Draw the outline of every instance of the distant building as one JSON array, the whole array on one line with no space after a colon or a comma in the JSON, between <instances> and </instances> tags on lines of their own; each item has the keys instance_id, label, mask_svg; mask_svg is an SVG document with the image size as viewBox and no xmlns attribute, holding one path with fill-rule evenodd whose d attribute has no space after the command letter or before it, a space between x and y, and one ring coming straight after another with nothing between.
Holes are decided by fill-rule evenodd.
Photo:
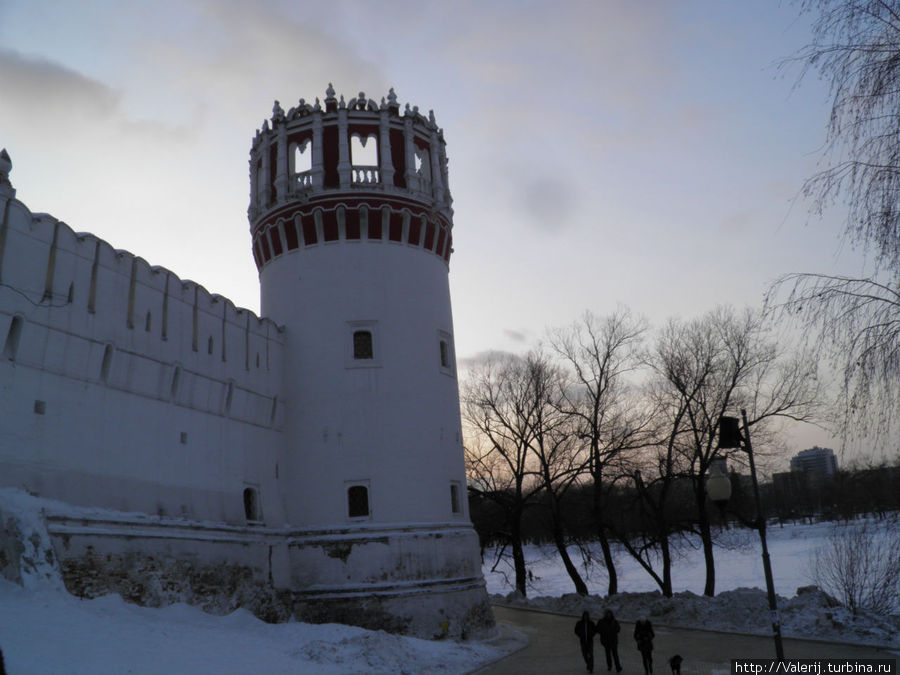
<instances>
[{"instance_id":1,"label":"distant building","mask_svg":"<svg viewBox=\"0 0 900 675\"><path fill-rule=\"evenodd\" d=\"M833 449L816 447L801 451L790 460L790 472L813 472L818 473L824 476L833 476L837 471L837 464Z\"/></svg>"}]
</instances>

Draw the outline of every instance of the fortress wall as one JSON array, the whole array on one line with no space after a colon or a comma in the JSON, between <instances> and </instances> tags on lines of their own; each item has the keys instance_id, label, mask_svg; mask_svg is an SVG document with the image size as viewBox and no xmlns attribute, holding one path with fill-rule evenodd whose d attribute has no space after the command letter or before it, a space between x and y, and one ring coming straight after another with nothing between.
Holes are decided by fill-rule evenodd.
<instances>
[{"instance_id":1,"label":"fortress wall","mask_svg":"<svg viewBox=\"0 0 900 675\"><path fill-rule=\"evenodd\" d=\"M239 524L246 523L242 491L249 486L257 490L263 519L270 525L283 522L283 507L275 492L282 442L282 412L276 398L281 385L282 329L191 282L129 253L116 250L90 234L76 234L67 225L45 214L33 214L20 202L12 200L7 219L0 224L0 408L0 484L20 487L76 504Z\"/></svg>"}]
</instances>

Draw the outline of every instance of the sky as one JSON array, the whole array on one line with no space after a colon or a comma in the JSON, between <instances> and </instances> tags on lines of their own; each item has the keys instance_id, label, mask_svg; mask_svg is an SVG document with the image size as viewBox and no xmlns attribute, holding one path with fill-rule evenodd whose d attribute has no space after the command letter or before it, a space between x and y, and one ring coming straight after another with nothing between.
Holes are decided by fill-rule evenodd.
<instances>
[{"instance_id":1,"label":"sky","mask_svg":"<svg viewBox=\"0 0 900 675\"><path fill-rule=\"evenodd\" d=\"M623 304L658 326L671 316L696 317L721 304L759 306L770 282L786 272L864 273L862 254L840 244L840 211L812 220L798 190L819 165L829 107L828 88L813 77L796 86L798 69L777 66L809 41L809 19L779 0L739 2L644 0L406 2L235 0L80 1L0 0L0 145L9 151L16 194L33 212L49 212L78 231L90 232L256 312L259 308L258 276L250 254L248 156L251 139L278 99L285 108L323 96L329 82L348 99L362 91L379 101L394 86L399 101L433 111L445 134L454 207L454 252L450 266L457 357L461 364L491 350L524 352L545 334L546 328L571 323L587 310L603 316ZM827 433L806 428L797 444L835 444Z\"/></svg>"}]
</instances>

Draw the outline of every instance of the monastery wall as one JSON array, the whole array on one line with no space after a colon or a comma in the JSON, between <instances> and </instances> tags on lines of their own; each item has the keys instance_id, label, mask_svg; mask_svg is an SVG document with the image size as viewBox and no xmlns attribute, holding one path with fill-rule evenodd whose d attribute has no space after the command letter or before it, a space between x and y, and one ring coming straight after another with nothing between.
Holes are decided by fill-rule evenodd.
<instances>
[{"instance_id":1,"label":"monastery wall","mask_svg":"<svg viewBox=\"0 0 900 675\"><path fill-rule=\"evenodd\" d=\"M284 508L276 488L283 443L283 403L279 401L284 332L274 324L189 281L124 251L118 251L91 234L76 234L67 225L46 214L32 214L20 201L0 195L0 485L24 488L81 506L98 506L165 516L243 525L249 520L244 491L250 488L254 519L275 527L284 523Z\"/></svg>"}]
</instances>

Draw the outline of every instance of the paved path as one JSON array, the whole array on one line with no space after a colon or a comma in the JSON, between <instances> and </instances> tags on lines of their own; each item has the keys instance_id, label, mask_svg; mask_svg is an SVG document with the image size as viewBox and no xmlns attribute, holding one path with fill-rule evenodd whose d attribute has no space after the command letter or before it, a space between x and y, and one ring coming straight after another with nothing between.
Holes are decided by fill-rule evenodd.
<instances>
[{"instance_id":1,"label":"paved path","mask_svg":"<svg viewBox=\"0 0 900 675\"><path fill-rule=\"evenodd\" d=\"M481 675L573 674L586 672L574 631L575 617L494 606L494 611L497 621L527 634L531 641L528 647L476 672ZM677 652L684 658L682 675L730 672L730 660L740 658L775 658L773 638L654 626L654 675L669 675L667 659ZM875 648L795 639L784 639L785 658L897 658L897 654ZM633 623L622 623L619 646L619 653L624 675L643 674L640 656L632 639ZM595 638L595 672L601 675L606 672L603 648Z\"/></svg>"}]
</instances>

